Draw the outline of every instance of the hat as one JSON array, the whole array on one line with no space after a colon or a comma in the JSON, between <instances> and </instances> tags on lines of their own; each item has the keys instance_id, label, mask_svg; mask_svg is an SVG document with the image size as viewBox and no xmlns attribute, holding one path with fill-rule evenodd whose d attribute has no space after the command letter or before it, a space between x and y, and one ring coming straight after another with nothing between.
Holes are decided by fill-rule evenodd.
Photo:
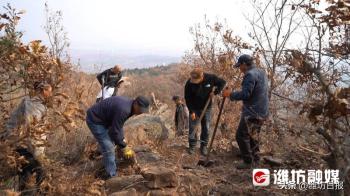
<instances>
[{"instance_id":1,"label":"hat","mask_svg":"<svg viewBox=\"0 0 350 196\"><path fill-rule=\"evenodd\" d=\"M173 101L175 101L179 99L180 99L180 97L176 95L175 94L172 98Z\"/></svg>"},{"instance_id":2,"label":"hat","mask_svg":"<svg viewBox=\"0 0 350 196\"><path fill-rule=\"evenodd\" d=\"M242 64L244 64L251 65L253 63L253 59L250 55L244 54L239 57L237 63L233 66L237 68Z\"/></svg>"},{"instance_id":3,"label":"hat","mask_svg":"<svg viewBox=\"0 0 350 196\"><path fill-rule=\"evenodd\" d=\"M148 113L149 111L149 107L150 103L148 99L142 96L138 96L135 100L135 101L140 107L141 113Z\"/></svg>"},{"instance_id":4,"label":"hat","mask_svg":"<svg viewBox=\"0 0 350 196\"><path fill-rule=\"evenodd\" d=\"M41 91L47 87L52 86L45 81L37 81L35 82L34 82L33 86L35 91Z\"/></svg>"},{"instance_id":5,"label":"hat","mask_svg":"<svg viewBox=\"0 0 350 196\"><path fill-rule=\"evenodd\" d=\"M199 67L195 68L191 71L190 76L191 74L191 77L190 82L196 84L200 83L201 82L202 82L204 76L203 69Z\"/></svg>"}]
</instances>

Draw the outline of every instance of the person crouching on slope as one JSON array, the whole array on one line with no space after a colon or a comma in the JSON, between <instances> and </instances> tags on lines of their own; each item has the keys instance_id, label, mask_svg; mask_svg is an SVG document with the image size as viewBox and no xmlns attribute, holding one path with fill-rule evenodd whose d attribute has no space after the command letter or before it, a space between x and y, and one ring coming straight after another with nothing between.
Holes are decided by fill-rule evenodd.
<instances>
[{"instance_id":1,"label":"person crouching on slope","mask_svg":"<svg viewBox=\"0 0 350 196\"><path fill-rule=\"evenodd\" d=\"M140 96L133 100L126 97L114 96L101 101L95 104L87 110L86 122L88 126L98 143L102 152L104 166L107 174L104 178L109 178L117 175L117 171L116 170L117 168L114 148L116 143L119 147L123 153L124 158L129 159L133 157L134 153L131 148L127 147L127 145L124 140L124 136L123 125L127 119L134 115L138 115L143 113L147 113L149 109L149 102L147 98Z\"/></svg>"}]
</instances>

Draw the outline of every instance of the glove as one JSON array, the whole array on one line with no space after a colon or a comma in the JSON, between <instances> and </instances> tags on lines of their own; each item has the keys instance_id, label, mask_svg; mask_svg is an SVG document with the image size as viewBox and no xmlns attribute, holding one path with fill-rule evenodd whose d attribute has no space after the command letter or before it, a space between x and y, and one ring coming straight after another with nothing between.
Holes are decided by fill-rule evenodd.
<instances>
[{"instance_id":1,"label":"glove","mask_svg":"<svg viewBox=\"0 0 350 196\"><path fill-rule=\"evenodd\" d=\"M135 152L130 148L128 147L126 147L122 149L124 159L125 158L126 159L130 159L134 157L135 156Z\"/></svg>"}]
</instances>

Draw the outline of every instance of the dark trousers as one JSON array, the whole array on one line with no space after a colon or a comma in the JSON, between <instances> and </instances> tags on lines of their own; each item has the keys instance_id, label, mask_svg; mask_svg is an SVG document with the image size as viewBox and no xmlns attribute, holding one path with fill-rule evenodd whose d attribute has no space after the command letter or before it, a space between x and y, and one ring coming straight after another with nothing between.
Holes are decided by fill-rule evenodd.
<instances>
[{"instance_id":1,"label":"dark trousers","mask_svg":"<svg viewBox=\"0 0 350 196\"><path fill-rule=\"evenodd\" d=\"M241 117L240 122L238 128L236 132L236 140L237 142L244 162L248 163L252 163L254 161L259 161L259 155L258 157L259 147L258 137L262 125L262 121L254 118L245 117Z\"/></svg>"},{"instance_id":2,"label":"dark trousers","mask_svg":"<svg viewBox=\"0 0 350 196\"><path fill-rule=\"evenodd\" d=\"M39 161L35 159L33 155L25 148L17 148L16 151L19 155L24 157L27 162L22 165L21 170L19 173L19 190L24 192L20 195L36 195L39 191L40 185L42 182L44 178L44 171ZM30 177L35 174L36 185L34 189L32 187L29 188L33 190L26 190L27 189L27 184L30 178Z\"/></svg>"},{"instance_id":3,"label":"dark trousers","mask_svg":"<svg viewBox=\"0 0 350 196\"><path fill-rule=\"evenodd\" d=\"M211 117L211 108L208 108L201 122L201 129L200 140L201 146L207 146L208 142L209 134L210 123ZM189 138L188 136L189 142L189 146L191 147L195 147L198 139L198 137L196 134L195 128L197 124L202 111L194 111L196 115L197 118L194 122L190 117L189 120Z\"/></svg>"}]
</instances>

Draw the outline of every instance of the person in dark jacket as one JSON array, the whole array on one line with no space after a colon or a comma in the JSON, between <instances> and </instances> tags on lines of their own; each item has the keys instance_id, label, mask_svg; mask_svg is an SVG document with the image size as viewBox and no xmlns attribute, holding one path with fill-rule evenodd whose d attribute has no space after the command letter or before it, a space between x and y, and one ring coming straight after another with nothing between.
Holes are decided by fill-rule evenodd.
<instances>
[{"instance_id":1,"label":"person in dark jacket","mask_svg":"<svg viewBox=\"0 0 350 196\"><path fill-rule=\"evenodd\" d=\"M176 134L177 136L181 136L184 135L185 130L188 129L188 122L189 117L188 110L181 97L177 96L173 96L173 101L174 101L176 105L175 118L174 120L176 129Z\"/></svg>"},{"instance_id":2,"label":"person in dark jacket","mask_svg":"<svg viewBox=\"0 0 350 196\"><path fill-rule=\"evenodd\" d=\"M116 65L115 67L108 69L104 71L97 75L97 79L99 82L102 88L102 90L98 98L97 97L97 102L104 99L108 98L108 97L117 95L118 89L122 81L122 68L120 65ZM108 92L111 91L111 93L110 95L106 95L110 93ZM102 92L103 90L103 94Z\"/></svg>"},{"instance_id":3,"label":"person in dark jacket","mask_svg":"<svg viewBox=\"0 0 350 196\"><path fill-rule=\"evenodd\" d=\"M240 149L241 155L243 159L243 163L237 165L237 169L247 169L259 161L259 157L258 155L259 149L258 136L264 121L268 118L269 112L268 85L268 81L266 73L261 69L257 68L251 56L247 55L241 55L239 58L235 66L240 68L240 70L244 75L242 83L242 90L232 92L228 89L223 92L223 97L229 97L233 101L243 101L243 105L240 122L236 134L236 139Z\"/></svg>"},{"instance_id":4,"label":"person in dark jacket","mask_svg":"<svg viewBox=\"0 0 350 196\"><path fill-rule=\"evenodd\" d=\"M122 77L122 69L120 65L117 65L112 68L106 70L97 75L97 79L101 85L107 86L114 87L118 84L119 81Z\"/></svg>"},{"instance_id":5,"label":"person in dark jacket","mask_svg":"<svg viewBox=\"0 0 350 196\"><path fill-rule=\"evenodd\" d=\"M134 115L138 115L143 113L147 113L149 109L149 101L144 97L140 96L133 100L126 97L114 96L101 101L101 102L95 104L88 109L87 113L86 122L88 126L95 138L98 142L103 155L103 160L105 168L107 174L106 179L117 175L116 168L114 145L116 144L121 150L123 152L124 158L129 159L134 156L134 152L128 147L124 140L124 136L123 125L127 119Z\"/></svg>"},{"instance_id":6,"label":"person in dark jacket","mask_svg":"<svg viewBox=\"0 0 350 196\"><path fill-rule=\"evenodd\" d=\"M194 129L208 99L210 99L215 95L219 94L226 85L226 81L220 78L213 74L206 73L205 74L201 68L196 68L190 74L191 78L186 82L185 89L185 96L186 104L189 110L190 115L189 122L189 154L193 154L197 141L197 136ZM211 116L211 101L201 122L200 149L202 155L207 155L207 148L209 132L209 128ZM215 92L212 91L215 86Z\"/></svg>"}]
</instances>

